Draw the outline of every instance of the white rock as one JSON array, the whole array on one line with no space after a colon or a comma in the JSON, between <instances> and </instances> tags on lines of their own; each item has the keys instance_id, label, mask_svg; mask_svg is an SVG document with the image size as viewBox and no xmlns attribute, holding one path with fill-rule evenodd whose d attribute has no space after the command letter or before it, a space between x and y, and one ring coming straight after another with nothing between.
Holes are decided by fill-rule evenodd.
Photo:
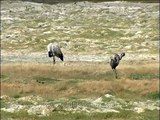
<instances>
[{"instance_id":1,"label":"white rock","mask_svg":"<svg viewBox=\"0 0 160 120\"><path fill-rule=\"evenodd\" d=\"M36 105L38 106L33 106L29 109L27 110L29 111L27 111L29 115L33 115L32 114L36 115L47 116L54 110L51 106L45 105Z\"/></svg>"},{"instance_id":2,"label":"white rock","mask_svg":"<svg viewBox=\"0 0 160 120\"><path fill-rule=\"evenodd\" d=\"M112 109L105 109L103 110L101 111L106 113L107 112L112 112L119 113L119 111Z\"/></svg>"},{"instance_id":3,"label":"white rock","mask_svg":"<svg viewBox=\"0 0 160 120\"><path fill-rule=\"evenodd\" d=\"M45 31L47 32L43 32L43 35L47 34L51 34L53 32L49 31Z\"/></svg>"},{"instance_id":4,"label":"white rock","mask_svg":"<svg viewBox=\"0 0 160 120\"><path fill-rule=\"evenodd\" d=\"M25 106L13 104L14 105L12 105L7 108L2 108L1 110L8 112L12 112L10 113L21 111L19 110L24 110L25 108Z\"/></svg>"},{"instance_id":5,"label":"white rock","mask_svg":"<svg viewBox=\"0 0 160 120\"><path fill-rule=\"evenodd\" d=\"M93 101L93 103L98 103L102 102L102 97L99 98Z\"/></svg>"},{"instance_id":6,"label":"white rock","mask_svg":"<svg viewBox=\"0 0 160 120\"><path fill-rule=\"evenodd\" d=\"M107 94L104 96L108 98L113 97L112 95L108 94Z\"/></svg>"},{"instance_id":7,"label":"white rock","mask_svg":"<svg viewBox=\"0 0 160 120\"><path fill-rule=\"evenodd\" d=\"M55 104L54 106L55 110L59 110L57 111L63 110L63 106L60 104Z\"/></svg>"},{"instance_id":8,"label":"white rock","mask_svg":"<svg viewBox=\"0 0 160 120\"><path fill-rule=\"evenodd\" d=\"M133 47L130 45L123 47L126 49L131 49Z\"/></svg>"},{"instance_id":9,"label":"white rock","mask_svg":"<svg viewBox=\"0 0 160 120\"><path fill-rule=\"evenodd\" d=\"M2 95L0 98L2 100L6 100L4 101L9 100L12 99L10 97L6 95Z\"/></svg>"},{"instance_id":10,"label":"white rock","mask_svg":"<svg viewBox=\"0 0 160 120\"><path fill-rule=\"evenodd\" d=\"M134 34L137 35L142 34L142 31L138 31Z\"/></svg>"},{"instance_id":11,"label":"white rock","mask_svg":"<svg viewBox=\"0 0 160 120\"><path fill-rule=\"evenodd\" d=\"M135 107L134 110L135 112L140 113L144 112L144 109L143 108Z\"/></svg>"},{"instance_id":12,"label":"white rock","mask_svg":"<svg viewBox=\"0 0 160 120\"><path fill-rule=\"evenodd\" d=\"M30 96L22 97L17 100L18 101L25 101L30 102L36 105L37 104L39 103L37 102L43 102L44 101L42 97L32 95Z\"/></svg>"},{"instance_id":13,"label":"white rock","mask_svg":"<svg viewBox=\"0 0 160 120\"><path fill-rule=\"evenodd\" d=\"M148 52L150 50L148 49L139 49L138 52Z\"/></svg>"}]
</instances>

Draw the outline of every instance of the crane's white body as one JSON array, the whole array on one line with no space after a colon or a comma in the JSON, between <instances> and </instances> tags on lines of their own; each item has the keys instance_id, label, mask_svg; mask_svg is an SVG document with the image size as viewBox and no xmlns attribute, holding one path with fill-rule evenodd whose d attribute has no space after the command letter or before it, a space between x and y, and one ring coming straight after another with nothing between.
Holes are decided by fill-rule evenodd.
<instances>
[{"instance_id":1,"label":"crane's white body","mask_svg":"<svg viewBox=\"0 0 160 120\"><path fill-rule=\"evenodd\" d=\"M53 62L55 65L55 56L59 58L63 61L63 54L58 44L56 43L50 43L47 45L48 55L49 57L53 57Z\"/></svg>"}]
</instances>

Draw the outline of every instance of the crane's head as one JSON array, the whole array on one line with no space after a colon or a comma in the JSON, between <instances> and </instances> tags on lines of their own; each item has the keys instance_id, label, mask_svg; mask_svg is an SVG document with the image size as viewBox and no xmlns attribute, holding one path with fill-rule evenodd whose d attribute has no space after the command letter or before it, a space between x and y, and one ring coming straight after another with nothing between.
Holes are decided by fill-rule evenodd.
<instances>
[{"instance_id":1,"label":"crane's head","mask_svg":"<svg viewBox=\"0 0 160 120\"><path fill-rule=\"evenodd\" d=\"M121 58L125 56L125 55L124 51L122 54L121 52Z\"/></svg>"}]
</instances>

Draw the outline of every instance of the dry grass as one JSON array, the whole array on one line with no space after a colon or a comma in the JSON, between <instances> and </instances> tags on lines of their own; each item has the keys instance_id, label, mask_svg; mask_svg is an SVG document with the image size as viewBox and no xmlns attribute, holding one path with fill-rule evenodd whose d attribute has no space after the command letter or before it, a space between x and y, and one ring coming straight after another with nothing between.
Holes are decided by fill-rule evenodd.
<instances>
[{"instance_id":1,"label":"dry grass","mask_svg":"<svg viewBox=\"0 0 160 120\"><path fill-rule=\"evenodd\" d=\"M49 98L66 97L71 97L75 96L82 97L96 96L100 96L109 92L122 97L125 94L135 93L140 96L143 96L150 93L158 92L159 84L158 78L148 79L132 80L127 76L133 73L144 74L159 74L158 67L158 63L142 64L141 65L121 64L118 69L118 73L120 77L117 81L114 77L109 65L107 65L104 63L68 63L67 65L59 64L52 66L48 64L5 64L1 66L2 71L2 75L4 75L8 77L4 82L2 77L1 90L1 94L7 94L11 96L17 95L36 94ZM44 84L39 83L35 80L35 76L45 80ZM48 79L52 81L47 84ZM53 82L52 80L58 80Z\"/></svg>"},{"instance_id":2,"label":"dry grass","mask_svg":"<svg viewBox=\"0 0 160 120\"><path fill-rule=\"evenodd\" d=\"M112 91L119 92L123 90L129 90L139 92L143 94L146 93L156 91L158 90L158 81L156 80L152 81L144 80L137 81L125 80L116 80L114 81L93 81L80 83L78 86L79 90L83 90L89 92L98 92L103 93L107 91L108 89L108 91Z\"/></svg>"},{"instance_id":3,"label":"dry grass","mask_svg":"<svg viewBox=\"0 0 160 120\"><path fill-rule=\"evenodd\" d=\"M17 95L30 94L36 94L49 98L68 97L78 96L80 97L99 96L100 96L109 92L111 92L117 95L125 92L128 91L136 93L141 96L154 92L158 92L158 87L159 89L158 82L160 82L156 80L152 81L144 80L139 81L123 80L117 80L113 81L89 81L76 84L78 85L72 86L68 86L64 83L56 84L57 85L52 85L34 84L36 83L31 84L27 84L17 83L19 84L11 83L2 83L1 88L2 89L1 94L7 94L11 96Z\"/></svg>"},{"instance_id":4,"label":"dry grass","mask_svg":"<svg viewBox=\"0 0 160 120\"><path fill-rule=\"evenodd\" d=\"M110 68L109 64L103 63L86 63L80 62L82 63L70 63L63 65L65 64L58 64L54 65L46 64L8 64L1 65L2 73L2 74L6 74L10 76L13 76L12 79L22 77L22 78L35 76L37 75L41 75L51 77L53 77L53 75L58 78L64 78L66 79L75 76L75 77L79 76L92 75L93 77L98 74L101 74L109 72L113 73L112 72ZM150 63L148 64L137 64L139 65L133 64L120 64L117 69L121 74L126 75L130 73L158 73L159 69L158 68L158 63Z\"/></svg>"}]
</instances>

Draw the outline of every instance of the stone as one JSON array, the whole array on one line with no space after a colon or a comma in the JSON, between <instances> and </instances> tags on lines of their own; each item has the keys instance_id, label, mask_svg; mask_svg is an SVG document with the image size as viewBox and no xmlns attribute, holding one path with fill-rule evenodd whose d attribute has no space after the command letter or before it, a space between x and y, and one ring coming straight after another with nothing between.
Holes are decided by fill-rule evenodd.
<instances>
[{"instance_id":1,"label":"stone","mask_svg":"<svg viewBox=\"0 0 160 120\"><path fill-rule=\"evenodd\" d=\"M6 95L2 95L0 98L0 100L2 100L7 101L11 99L10 97Z\"/></svg>"},{"instance_id":2,"label":"stone","mask_svg":"<svg viewBox=\"0 0 160 120\"><path fill-rule=\"evenodd\" d=\"M109 98L114 97L112 95L108 94L106 94L105 97Z\"/></svg>"},{"instance_id":3,"label":"stone","mask_svg":"<svg viewBox=\"0 0 160 120\"><path fill-rule=\"evenodd\" d=\"M36 105L38 106L33 106L27 110L28 114L31 115L36 115L45 116L49 116L52 111L54 110L51 106L47 105Z\"/></svg>"},{"instance_id":4,"label":"stone","mask_svg":"<svg viewBox=\"0 0 160 120\"><path fill-rule=\"evenodd\" d=\"M25 101L30 102L36 105L39 103L37 102L43 102L44 101L42 97L33 95L30 96L22 97L17 100L18 101Z\"/></svg>"},{"instance_id":5,"label":"stone","mask_svg":"<svg viewBox=\"0 0 160 120\"><path fill-rule=\"evenodd\" d=\"M134 110L135 112L140 113L144 112L144 109L139 107L135 107Z\"/></svg>"},{"instance_id":6,"label":"stone","mask_svg":"<svg viewBox=\"0 0 160 120\"><path fill-rule=\"evenodd\" d=\"M131 49L133 47L130 45L123 47L126 49Z\"/></svg>"},{"instance_id":7,"label":"stone","mask_svg":"<svg viewBox=\"0 0 160 120\"><path fill-rule=\"evenodd\" d=\"M15 113L13 112L18 112L25 109L25 106L21 105L20 105L15 104L11 105L8 107L0 109L7 112Z\"/></svg>"}]
</instances>

